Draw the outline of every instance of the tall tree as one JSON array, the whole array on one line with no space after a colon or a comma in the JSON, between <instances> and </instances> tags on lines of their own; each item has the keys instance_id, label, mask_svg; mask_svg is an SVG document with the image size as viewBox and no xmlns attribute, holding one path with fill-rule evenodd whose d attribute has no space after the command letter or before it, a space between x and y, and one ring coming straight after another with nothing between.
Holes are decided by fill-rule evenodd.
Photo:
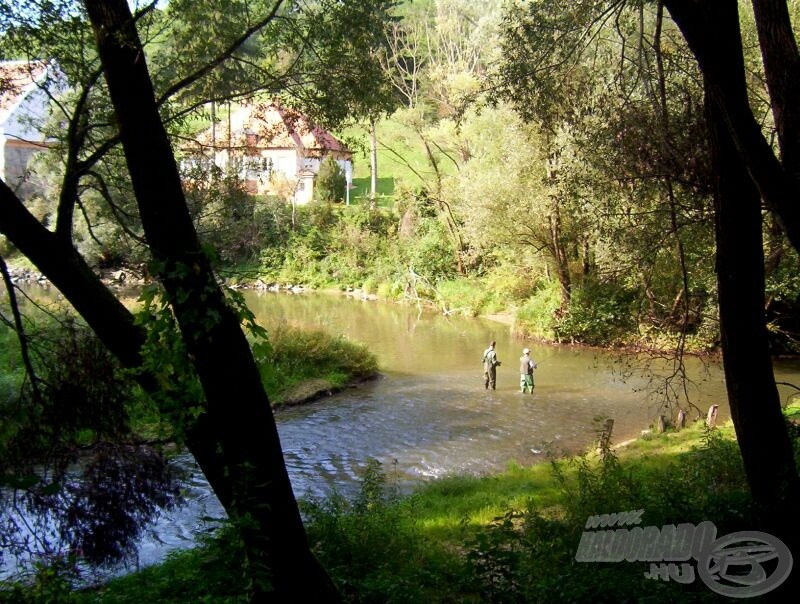
<instances>
[{"instance_id":1,"label":"tall tree","mask_svg":"<svg viewBox=\"0 0 800 604\"><path fill-rule=\"evenodd\" d=\"M742 48L737 2L733 0L712 4L689 0L665 0L664 4L681 30L697 60L712 102L717 106L737 148L763 200L779 218L792 245L800 251L800 205L795 201L800 195L800 178L796 174L794 143L800 136L800 120L795 116L799 109L790 101L797 96L798 55L785 2L770 0L754 3L759 39L772 108L775 115L782 156L778 157L767 140L749 105L747 82L744 77L742 62L738 58L731 64L716 42L741 56Z\"/></svg>"},{"instance_id":2,"label":"tall tree","mask_svg":"<svg viewBox=\"0 0 800 604\"><path fill-rule=\"evenodd\" d=\"M103 2L89 0L85 3L94 31L146 239L156 263L156 276L163 285L204 392L208 417L215 431L207 435L221 454L232 497L227 501L234 520L243 523L241 529L251 565L272 582L280 595L304 593L304 597L335 598L336 590L310 552L283 459L277 430L259 373L237 315L228 304L194 230L167 133L162 124L135 23L125 1ZM256 594L266 593L269 583L256 582Z\"/></svg>"},{"instance_id":3,"label":"tall tree","mask_svg":"<svg viewBox=\"0 0 800 604\"><path fill-rule=\"evenodd\" d=\"M644 46L644 27L639 25L639 60L624 53L630 39L623 35L631 21L625 2L577 2L570 11L556 10L542 3L524 3L529 12L521 23L510 14L508 55L523 58L505 62L505 86L530 92L516 101L523 115L529 113L550 124L566 121L577 128L587 114L581 85L603 77L611 63L598 44L603 31L620 35L625 63L619 65L617 78L605 80L611 90L628 81L645 83L645 92L621 85L625 101L619 108L633 116L647 105L636 103L637 96L650 105L641 122L642 134L631 137L631 122L609 120L622 126L616 133L618 143L637 142L624 158L607 149L619 164L608 168L607 174L618 174L623 185L626 170L637 162L657 175L668 229L677 241L677 260L688 265L678 222L680 208L694 205L681 200L704 195L709 186L693 179L691 165L704 163L702 147L698 155L686 141L688 132L700 137L707 130L691 118L692 97L669 81L660 41L669 22L663 18L663 5L668 9L700 65L711 149L720 322L729 403L754 501L761 506L763 523L780 536L789 535L790 511L798 504L798 478L774 380L764 317L764 265L759 196L776 212L796 246L797 189L791 172L775 157L750 109L736 1L667 0L655 4L655 28L650 45ZM756 9L759 31L775 34L768 44L760 33L765 66L772 60L772 76L767 78L772 98L781 89L776 124L781 121L789 157L795 107L786 104L794 93L788 77L795 68L796 50L789 39L788 12L767 0ZM614 99L602 93L588 114L601 116ZM686 270L680 292L684 298L683 317L688 315ZM516 46L525 50L530 39L535 41L531 58L515 52ZM673 104L669 90L680 95L687 110ZM587 74L582 58L587 56L593 68ZM639 5L640 24L644 21L643 6ZM624 65L638 65L632 74ZM526 78L535 81L535 86L526 85Z\"/></svg>"},{"instance_id":4,"label":"tall tree","mask_svg":"<svg viewBox=\"0 0 800 604\"><path fill-rule=\"evenodd\" d=\"M720 327L729 403L748 479L756 503L761 506L763 525L791 546L797 543L791 520L800 502L800 484L773 374L764 316L764 268L760 199L764 199L782 220L792 244L797 248L798 208L796 192L798 183L790 166L784 166L773 153L754 118L748 100L737 2L664 1L665 5L681 29L700 66L703 75L716 180L717 267L720 303ZM755 2L767 78L782 149L788 151L784 161L793 161L791 136L796 138L794 113L798 108L785 105L793 97L796 81L778 73L785 67L787 76L797 69L797 51L787 39L788 11L778 10L775 2ZM780 42L773 42L763 35L768 30L779 31Z\"/></svg>"}]
</instances>

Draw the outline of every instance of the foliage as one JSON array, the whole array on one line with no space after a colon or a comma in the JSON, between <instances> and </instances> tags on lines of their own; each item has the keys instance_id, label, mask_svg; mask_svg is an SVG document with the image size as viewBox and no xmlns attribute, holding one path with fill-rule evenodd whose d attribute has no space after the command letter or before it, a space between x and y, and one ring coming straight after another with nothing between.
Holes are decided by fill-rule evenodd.
<instances>
[{"instance_id":1,"label":"foliage","mask_svg":"<svg viewBox=\"0 0 800 604\"><path fill-rule=\"evenodd\" d=\"M560 285L553 281L545 281L529 299L517 310L514 328L515 332L521 335L532 336L546 340L555 340L557 336L556 327L557 312L561 303Z\"/></svg>"},{"instance_id":2,"label":"foliage","mask_svg":"<svg viewBox=\"0 0 800 604\"><path fill-rule=\"evenodd\" d=\"M280 228L278 216L266 214L267 205L246 192L244 183L234 174L221 175L218 170L212 170L210 178L200 167L183 172L184 182L190 183L187 187L187 203L194 220L198 234L204 243L219 251L220 261L226 264L251 260L267 238ZM256 207L260 207L261 212L257 212Z\"/></svg>"},{"instance_id":3,"label":"foliage","mask_svg":"<svg viewBox=\"0 0 800 604\"><path fill-rule=\"evenodd\" d=\"M345 198L346 177L343 170L339 165L333 155L328 155L321 163L314 184L314 197L319 201L325 203L343 202Z\"/></svg>"},{"instance_id":4,"label":"foliage","mask_svg":"<svg viewBox=\"0 0 800 604\"><path fill-rule=\"evenodd\" d=\"M87 588L70 593L73 602L80 603L122 602L132 597L143 602L183 603L188 602L242 602L247 600L247 588L244 571L246 562L239 531L228 522L212 532L200 535L198 547L188 551L173 552L163 563L145 568L140 571L100 586Z\"/></svg>"},{"instance_id":5,"label":"foliage","mask_svg":"<svg viewBox=\"0 0 800 604\"><path fill-rule=\"evenodd\" d=\"M520 602L625 601L635 594L657 602L691 598L698 601L714 601L715 596L702 585L655 582L645 578L641 565L635 563L605 564L575 562L574 556L587 518L598 514L640 509L645 509L644 521L649 525L688 522L696 523L713 518L720 531L739 530L751 523L749 500L735 443L710 433L704 446L679 455L674 464L654 471L633 463L622 462L610 447L602 450L599 458L580 456L551 462L555 479L562 491L557 512L546 512L532 502L522 509L511 509L477 532L468 542L466 557L470 571L468 586L480 592L483 599L500 602Z\"/></svg>"},{"instance_id":6,"label":"foliage","mask_svg":"<svg viewBox=\"0 0 800 604\"><path fill-rule=\"evenodd\" d=\"M406 257L409 265L414 272L433 282L443 279L450 279L456 276L456 268L454 264L452 246L449 241L445 226L438 220L429 219L421 221L419 228L419 237L406 248Z\"/></svg>"},{"instance_id":7,"label":"foliage","mask_svg":"<svg viewBox=\"0 0 800 604\"><path fill-rule=\"evenodd\" d=\"M387 478L380 463L373 459L367 462L359 493L352 502L335 492L321 500L307 500L302 503L302 509L309 522L309 538L317 544L315 551L347 599L360 602L410 602L429 601L444 585L438 582L445 578L436 572L442 572L435 546L423 539L415 522L413 501L400 502L393 487L387 484Z\"/></svg>"},{"instance_id":8,"label":"foliage","mask_svg":"<svg viewBox=\"0 0 800 604\"><path fill-rule=\"evenodd\" d=\"M632 305L634 298L633 293L620 288L616 285L586 280L580 288L574 289L570 301L569 312L555 326L556 336L559 341L577 341L591 345L613 345L624 341L635 325Z\"/></svg>"},{"instance_id":9,"label":"foliage","mask_svg":"<svg viewBox=\"0 0 800 604\"><path fill-rule=\"evenodd\" d=\"M502 309L502 303L498 302L492 292L485 289L479 282L460 279L441 281L436 286L436 303L448 314L456 313L466 316L477 316L498 308Z\"/></svg>"},{"instance_id":10,"label":"foliage","mask_svg":"<svg viewBox=\"0 0 800 604\"><path fill-rule=\"evenodd\" d=\"M153 396L158 409L158 416L166 420L173 430L172 436L180 441L185 437L184 431L205 407L205 399L201 385L190 362L173 313L160 287L154 283L143 288L140 298L143 307L137 312L136 322L147 330L146 340L141 350L142 360L141 367L135 372L152 374L158 382L159 388Z\"/></svg>"},{"instance_id":11,"label":"foliage","mask_svg":"<svg viewBox=\"0 0 800 604\"><path fill-rule=\"evenodd\" d=\"M377 360L363 345L352 342L342 336L334 337L323 331L300 330L283 324L269 330L269 343L257 342L253 345L254 355L260 369L263 382L273 402L280 403L288 390L305 380L325 378L333 387L340 387L351 381L371 377L377 372Z\"/></svg>"},{"instance_id":12,"label":"foliage","mask_svg":"<svg viewBox=\"0 0 800 604\"><path fill-rule=\"evenodd\" d=\"M62 315L27 326L26 334L35 375L27 375L23 390L0 402L3 430L0 434L0 540L3 552L16 557L23 569L34 560L49 558L65 566L40 571L40 577L75 569L77 551L85 562L97 565L114 563L130 553L145 525L163 508L172 506L178 499L176 477L159 448L135 442L130 417L144 414L134 385L88 328L69 315Z\"/></svg>"},{"instance_id":13,"label":"foliage","mask_svg":"<svg viewBox=\"0 0 800 604\"><path fill-rule=\"evenodd\" d=\"M335 492L325 497L301 502L315 552L350 602L442 602L465 601L519 602L630 601L716 601L717 597L700 582L688 585L645 579L646 563L601 564L576 562L575 555L588 516L644 508L643 524L654 526L712 520L721 534L752 528L752 509L731 429L711 430L694 426L682 431L660 435L617 452L607 446L600 452L562 458L527 468L513 467L501 475L480 477L454 476L434 481L401 498L393 474L373 459L366 463L359 492L351 500ZM173 555L165 563L86 591L72 592L51 582L46 589L59 590L65 601L111 602L134 598L152 601L235 601L244 593L242 548L236 531L228 525L197 549ZM36 586L8 585L0 596L8 601L36 601ZM52 576L42 575L41 585Z\"/></svg>"}]
</instances>

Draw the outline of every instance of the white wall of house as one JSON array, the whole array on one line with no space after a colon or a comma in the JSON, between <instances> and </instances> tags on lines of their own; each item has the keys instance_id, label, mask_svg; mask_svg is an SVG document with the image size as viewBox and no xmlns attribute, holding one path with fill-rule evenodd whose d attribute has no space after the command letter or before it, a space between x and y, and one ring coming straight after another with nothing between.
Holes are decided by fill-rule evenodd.
<instances>
[{"instance_id":1,"label":"white wall of house","mask_svg":"<svg viewBox=\"0 0 800 604\"><path fill-rule=\"evenodd\" d=\"M0 176L6 184L21 196L26 197L39 190L39 184L31 177L29 170L32 158L49 145L43 131L45 122L49 116L49 97L45 91L33 84L31 85L21 90L17 98L0 112ZM59 83L59 88L64 84Z\"/></svg>"},{"instance_id":2,"label":"white wall of house","mask_svg":"<svg viewBox=\"0 0 800 604\"><path fill-rule=\"evenodd\" d=\"M295 149L263 149L255 156L240 157L235 155L231 158L227 149L222 149L216 153L213 160L215 165L224 172L228 171L230 161L236 162L239 178L248 183L252 191L261 194L268 194L272 192L275 179L285 179L290 185L294 185L294 202L299 205L306 204L313 199L315 177L322 162L319 158L302 158ZM352 161L348 159L338 159L337 163L345 174L352 173ZM189 157L182 160L182 166L188 168L200 165L198 159Z\"/></svg>"}]
</instances>

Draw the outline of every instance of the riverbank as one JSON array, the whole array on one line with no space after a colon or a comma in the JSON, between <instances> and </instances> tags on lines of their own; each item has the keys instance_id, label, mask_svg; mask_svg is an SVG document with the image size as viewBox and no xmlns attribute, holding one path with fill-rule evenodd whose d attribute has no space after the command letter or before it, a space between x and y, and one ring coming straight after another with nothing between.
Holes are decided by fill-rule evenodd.
<instances>
[{"instance_id":1,"label":"riverbank","mask_svg":"<svg viewBox=\"0 0 800 604\"><path fill-rule=\"evenodd\" d=\"M639 438L614 452L607 450L523 467L515 465L493 476L449 476L423 485L408 497L398 498L391 469L372 463L364 475L361 493L351 502L335 495L323 500L302 502L309 535L317 554L349 601L412 602L518 601L535 602L613 601L646 599L651 602L714 601L715 595L699 580L687 585L646 579L647 562L577 563L575 557L587 517L597 514L643 509L642 526L660 526L670 523L712 521L721 535L736 530L752 530L754 519L731 424L709 431L699 422L684 430ZM175 554L164 563L89 590L69 593L63 601L83 603L137 601L182 602L201 601L232 602L244 597L246 587L238 581L242 561L229 528L201 547ZM6 585L0 601L31 601L34 595L30 590L10 591Z\"/></svg>"},{"instance_id":2,"label":"riverbank","mask_svg":"<svg viewBox=\"0 0 800 604\"><path fill-rule=\"evenodd\" d=\"M439 288L419 290L415 288L412 294L398 284L366 284L360 287L336 282L328 282L322 286L301 279L289 281L271 278L262 274L258 266L240 266L220 269L220 275L230 289L291 294L318 293L338 295L362 301L377 301L412 305L440 312L448 316L459 315L484 318L507 326L511 335L540 343L577 346L601 350L623 350L648 354L668 354L675 350L677 335L670 336L664 331L640 333L632 324L625 329L607 329L620 318L583 317L580 323L594 326L591 330L585 326L581 328L583 335L575 335L571 327L565 331L553 324L553 317L562 315L552 304L542 302L520 301L509 303L507 298L493 296L488 286L475 279L457 279ZM140 288L152 280L145 264L128 264L111 268L96 268L95 272L108 287L117 291ZM12 282L24 285L48 286L50 281L24 258L17 257L9 260L9 271ZM719 354L717 337L712 334L700 337L696 334L689 336L683 345L685 354L712 356Z\"/></svg>"},{"instance_id":3,"label":"riverbank","mask_svg":"<svg viewBox=\"0 0 800 604\"><path fill-rule=\"evenodd\" d=\"M337 385L332 380L324 378L311 378L300 382L283 393L279 400L273 402L273 407L276 412L282 408L302 405L316 402L341 392L346 389L359 387L363 383L379 378L380 373L376 372L370 375L352 378L345 385Z\"/></svg>"}]
</instances>

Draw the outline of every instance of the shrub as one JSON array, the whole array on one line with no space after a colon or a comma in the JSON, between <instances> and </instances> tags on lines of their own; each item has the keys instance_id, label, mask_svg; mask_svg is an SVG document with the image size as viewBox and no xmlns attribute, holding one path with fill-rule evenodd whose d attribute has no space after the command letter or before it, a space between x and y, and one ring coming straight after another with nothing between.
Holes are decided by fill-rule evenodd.
<instances>
[{"instance_id":1,"label":"shrub","mask_svg":"<svg viewBox=\"0 0 800 604\"><path fill-rule=\"evenodd\" d=\"M622 289L619 285L588 280L580 287L573 288L568 312L557 324L555 328L556 336L559 341L575 341L591 345L612 345L620 343L635 327L633 307L634 297L632 292Z\"/></svg>"},{"instance_id":2,"label":"shrub","mask_svg":"<svg viewBox=\"0 0 800 604\"><path fill-rule=\"evenodd\" d=\"M446 310L468 316L476 316L484 311L491 296L490 292L486 291L479 283L465 279L456 279L454 280L440 281L437 285L437 297L436 301L439 306Z\"/></svg>"},{"instance_id":3,"label":"shrub","mask_svg":"<svg viewBox=\"0 0 800 604\"><path fill-rule=\"evenodd\" d=\"M341 386L353 379L366 378L377 372L377 361L374 355L363 345L351 341L342 336L334 337L322 331L297 329L289 326L281 325L269 330L269 345L254 344L254 353L266 388L272 398L279 401L283 393L293 386L305 380L313 378L326 378L335 386Z\"/></svg>"},{"instance_id":4,"label":"shrub","mask_svg":"<svg viewBox=\"0 0 800 604\"><path fill-rule=\"evenodd\" d=\"M555 281L543 281L534 295L517 311L514 331L521 335L550 340L555 339L556 331L556 313L561 303L560 285Z\"/></svg>"},{"instance_id":5,"label":"shrub","mask_svg":"<svg viewBox=\"0 0 800 604\"><path fill-rule=\"evenodd\" d=\"M160 451L146 444L134 444L132 413L140 414L131 377L121 370L93 333L68 314L39 327L29 327L27 333L36 379L28 379L18 398L0 403L0 485L0 540L6 553L26 559L32 555L57 561L72 557L65 552L81 551L82 559L93 566L117 562L135 549L135 540L161 507L169 507L179 498L174 474ZM43 579L51 575L51 571L38 573Z\"/></svg>"},{"instance_id":6,"label":"shrub","mask_svg":"<svg viewBox=\"0 0 800 604\"><path fill-rule=\"evenodd\" d=\"M330 203L343 201L345 197L346 178L344 172L337 162L333 155L328 155L321 163L314 185L314 196L318 201Z\"/></svg>"},{"instance_id":7,"label":"shrub","mask_svg":"<svg viewBox=\"0 0 800 604\"><path fill-rule=\"evenodd\" d=\"M416 273L434 282L456 276L456 269L452 244L449 240L445 227L437 220L433 219L422 220L421 228L422 236L411 240L407 252L408 263Z\"/></svg>"},{"instance_id":8,"label":"shrub","mask_svg":"<svg viewBox=\"0 0 800 604\"><path fill-rule=\"evenodd\" d=\"M308 499L301 502L301 509L307 520L308 535L316 554L342 592L347 601L392 603L433 601L432 594L447 585L448 578L441 568L441 554L433 544L424 540L415 520L413 500L399 501L395 485L388 484L381 463L371 458L367 463L359 492L352 502L335 492L324 499Z\"/></svg>"}]
</instances>

